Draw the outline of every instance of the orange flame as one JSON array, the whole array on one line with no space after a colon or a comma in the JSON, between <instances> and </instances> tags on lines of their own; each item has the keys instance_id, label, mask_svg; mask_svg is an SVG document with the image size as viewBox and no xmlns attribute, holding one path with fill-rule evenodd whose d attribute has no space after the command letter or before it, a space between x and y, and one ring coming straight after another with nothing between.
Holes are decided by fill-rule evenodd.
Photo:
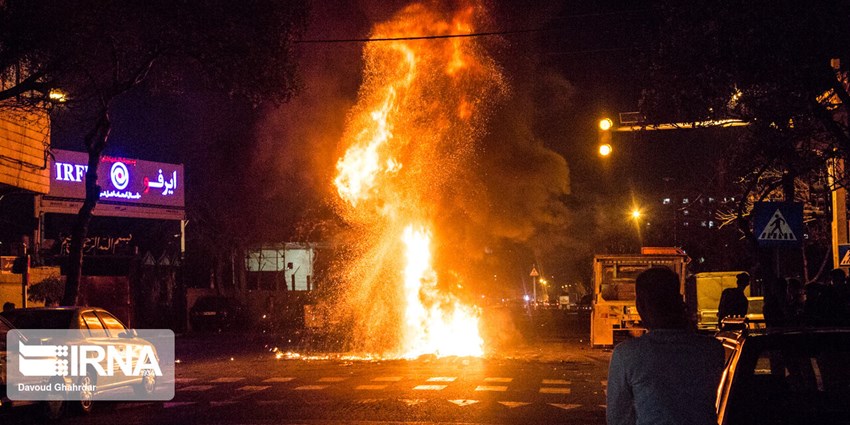
<instances>
[{"instance_id":1,"label":"orange flame","mask_svg":"<svg viewBox=\"0 0 850 425\"><path fill-rule=\"evenodd\" d=\"M410 359L424 354L482 356L484 344L478 329L480 313L475 306L466 305L439 285L431 251L433 234L430 226L439 209L435 201L464 166L483 121L485 99L502 91L501 74L470 37L434 40L401 40L367 43L364 53L366 68L357 103L350 113L343 141L348 148L336 164L337 175L334 181L345 219L370 235L361 238L363 246L353 268L361 268L350 279L361 316L370 321L362 326L364 340L386 342L385 334L396 335L391 347L366 347ZM375 26L373 38L391 38L473 32L473 18L483 10L479 7L467 7L453 17L445 17L421 4L414 4L401 11L393 20ZM398 276L400 286L395 293L386 288L386 274ZM377 305L372 294L388 300ZM397 295L395 302L386 295L388 291Z\"/></svg>"}]
</instances>

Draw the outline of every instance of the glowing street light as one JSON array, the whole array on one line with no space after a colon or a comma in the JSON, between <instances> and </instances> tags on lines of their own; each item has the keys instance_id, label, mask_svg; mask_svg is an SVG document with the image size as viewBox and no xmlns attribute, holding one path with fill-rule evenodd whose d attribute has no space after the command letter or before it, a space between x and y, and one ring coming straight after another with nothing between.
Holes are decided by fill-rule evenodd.
<instances>
[{"instance_id":1,"label":"glowing street light","mask_svg":"<svg viewBox=\"0 0 850 425\"><path fill-rule=\"evenodd\" d=\"M63 103L67 101L67 95L64 91L57 89L52 89L48 94L49 99L54 102L59 103Z\"/></svg>"},{"instance_id":2,"label":"glowing street light","mask_svg":"<svg viewBox=\"0 0 850 425\"><path fill-rule=\"evenodd\" d=\"M612 153L613 149L611 145L609 144L603 144L599 146L599 155L605 157L609 156Z\"/></svg>"},{"instance_id":3,"label":"glowing street light","mask_svg":"<svg viewBox=\"0 0 850 425\"><path fill-rule=\"evenodd\" d=\"M609 131L613 126L613 121L609 118L604 118L599 121L599 129L603 131Z\"/></svg>"},{"instance_id":4,"label":"glowing street light","mask_svg":"<svg viewBox=\"0 0 850 425\"><path fill-rule=\"evenodd\" d=\"M631 215L632 219L637 220L639 220L642 214L640 210L637 208L633 208L630 215Z\"/></svg>"}]
</instances>

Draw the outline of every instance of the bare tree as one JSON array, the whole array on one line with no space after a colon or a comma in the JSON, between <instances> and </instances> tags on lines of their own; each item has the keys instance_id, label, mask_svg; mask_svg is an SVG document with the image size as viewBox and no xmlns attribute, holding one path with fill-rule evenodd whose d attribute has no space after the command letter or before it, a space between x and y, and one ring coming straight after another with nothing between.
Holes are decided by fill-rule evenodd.
<instances>
[{"instance_id":1,"label":"bare tree","mask_svg":"<svg viewBox=\"0 0 850 425\"><path fill-rule=\"evenodd\" d=\"M101 155L108 144L111 127L110 111L115 101L145 83L154 82L176 89L183 84L199 84L249 101L254 105L286 102L297 88L292 44L302 31L307 15L306 1L271 2L260 0L233 2L221 0L141 0L119 1L82 0L52 0L38 1L8 0L0 3L0 75L4 83L0 88L0 101L11 100L12 105L47 108L51 97L61 91L67 101L65 105L91 125L82 142L89 157L85 180L86 196L72 230L67 283L62 303L69 306L76 303L82 267L82 247L94 209L100 197L97 170Z\"/></svg>"}]
</instances>

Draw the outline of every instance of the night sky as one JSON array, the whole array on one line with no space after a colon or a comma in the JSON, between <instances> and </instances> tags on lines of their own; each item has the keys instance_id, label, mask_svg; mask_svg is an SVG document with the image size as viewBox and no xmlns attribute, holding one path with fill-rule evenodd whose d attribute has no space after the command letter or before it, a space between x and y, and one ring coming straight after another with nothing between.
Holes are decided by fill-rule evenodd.
<instances>
[{"instance_id":1,"label":"night sky","mask_svg":"<svg viewBox=\"0 0 850 425\"><path fill-rule=\"evenodd\" d=\"M626 209L625 200L634 195L656 202L671 184L684 191L700 187L711 175L710 159L722 154L725 133L615 133L615 155L602 161L598 156L596 122L601 115L616 119L617 113L637 110L640 76L636 63L647 43L643 40L651 23L643 6L634 2L518 1L488 3L493 17L480 31L513 32L484 40L519 99L530 99L533 110L513 110L517 115L528 114L533 132L545 147L564 157L569 167L570 201L578 211L592 211L587 202L604 202L595 209ZM191 220L194 206L200 203L234 202L234 207L257 212L256 217L244 219L245 231L262 227L269 240L299 238L305 222L322 215L333 192L329 183L342 148L338 146L348 110L354 104L361 81L363 43L357 42L299 44L299 76L302 89L290 102L279 107L252 110L248 105L190 86L175 92L148 83L120 98L111 112L113 124L107 155L185 164L188 212ZM396 1L314 1L305 41L366 38L373 23L387 19L408 2ZM53 148L81 150L86 126L61 111L54 118ZM551 245L537 253L520 255L519 263L538 261L540 256L563 248L564 244L582 245L588 242L569 241L570 237L536 242ZM577 274L569 265L554 264L550 267L558 273Z\"/></svg>"}]
</instances>

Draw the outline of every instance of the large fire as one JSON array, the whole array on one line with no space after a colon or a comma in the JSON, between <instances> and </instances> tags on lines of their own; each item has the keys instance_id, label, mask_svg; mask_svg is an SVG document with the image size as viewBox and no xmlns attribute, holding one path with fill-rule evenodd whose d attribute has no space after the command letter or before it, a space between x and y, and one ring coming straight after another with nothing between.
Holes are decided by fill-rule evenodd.
<instances>
[{"instance_id":1,"label":"large fire","mask_svg":"<svg viewBox=\"0 0 850 425\"><path fill-rule=\"evenodd\" d=\"M350 113L343 141L346 151L338 161L335 183L344 217L361 235L349 278L354 294L349 301L359 309L361 323L354 329L365 348L389 357L413 358L424 354L474 356L483 355L484 343L479 333L480 309L461 300L463 285L461 278L448 269L440 273L433 254L439 247L439 229L433 229L434 218L441 214L440 200L452 193L452 185L464 176L462 171L472 159L473 147L486 116L486 99L504 91L500 73L474 38L409 39L426 36L441 36L475 32L474 22L485 16L480 6L468 5L455 12L447 12L436 5L419 3L406 7L391 20L375 26L371 39L393 39L366 43L364 79L357 102Z\"/></svg>"}]
</instances>

